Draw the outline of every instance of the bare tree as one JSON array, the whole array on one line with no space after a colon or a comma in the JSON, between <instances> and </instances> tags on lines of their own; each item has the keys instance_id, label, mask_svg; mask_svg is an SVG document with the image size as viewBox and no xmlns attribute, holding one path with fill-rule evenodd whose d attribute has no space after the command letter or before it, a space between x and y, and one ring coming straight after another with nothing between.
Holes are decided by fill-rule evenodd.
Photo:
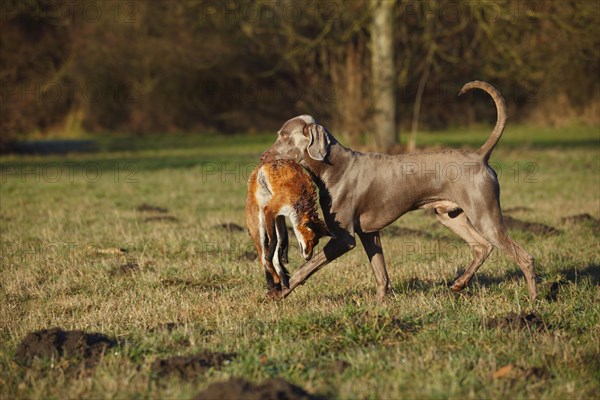
<instances>
[{"instance_id":1,"label":"bare tree","mask_svg":"<svg viewBox=\"0 0 600 400\"><path fill-rule=\"evenodd\" d=\"M395 75L393 48L394 31L393 26L393 13L395 1L385 0L372 0L372 13L373 19L371 33L371 52L372 92L374 104L374 113L373 118L375 133L375 143L379 151L385 151L391 149L397 142L397 130L395 114L396 110Z\"/></svg>"},{"instance_id":2,"label":"bare tree","mask_svg":"<svg viewBox=\"0 0 600 400\"><path fill-rule=\"evenodd\" d=\"M455 99L455 91L468 80L481 79L498 84L516 117L554 124L581 117L583 122L597 124L600 87L600 17L597 2L497 0L462 1L336 0L303 2L252 0L248 8L228 2L162 1L131 0L121 5L119 18L102 18L90 24L82 13L64 13L58 21L53 11L63 9L72 0L9 0L16 4L0 23L0 86L4 87L0 123L0 152L10 142L35 131L45 134L121 131L141 134L192 131L239 132L276 129L287 115L313 113L354 148L369 131L372 145L385 152L397 144L399 125L407 132L409 147L415 148L420 130L473 122L475 115L495 112L481 102L467 109ZM111 10L113 0L90 0L90 4ZM57 101L46 101L46 87L51 98L58 89ZM91 101L89 88L103 94Z\"/></svg>"}]
</instances>

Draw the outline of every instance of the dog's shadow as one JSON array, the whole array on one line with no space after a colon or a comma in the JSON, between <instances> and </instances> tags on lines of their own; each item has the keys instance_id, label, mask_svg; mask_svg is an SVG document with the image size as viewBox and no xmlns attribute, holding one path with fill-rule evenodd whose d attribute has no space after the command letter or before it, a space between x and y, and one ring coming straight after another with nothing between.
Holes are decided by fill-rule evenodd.
<instances>
[{"instance_id":1,"label":"dog's shadow","mask_svg":"<svg viewBox=\"0 0 600 400\"><path fill-rule=\"evenodd\" d=\"M437 291L443 288L449 290L455 279L459 277L465 271L460 271L454 278L449 280L437 279L425 279L417 277L406 279L394 285L393 289L397 292L416 291L422 292ZM521 279L523 278L522 272L514 270L516 271L508 271L504 274L500 276L491 275L484 273L478 273L474 275L469 286L491 287L496 286L504 282Z\"/></svg>"},{"instance_id":2,"label":"dog's shadow","mask_svg":"<svg viewBox=\"0 0 600 400\"><path fill-rule=\"evenodd\" d=\"M581 269L571 267L556 271L564 277L564 281L568 282L577 283L582 280L589 279L591 284L595 286L600 285L600 265L593 263L589 263L585 268Z\"/></svg>"},{"instance_id":3,"label":"dog's shadow","mask_svg":"<svg viewBox=\"0 0 600 400\"><path fill-rule=\"evenodd\" d=\"M582 269L571 267L556 271L563 277L562 283L577 283L589 279L591 284L595 286L600 285L600 265L593 263ZM393 290L398 292L413 291L420 291L425 292L433 290L437 290L441 287L448 287L452 284L454 280L449 281L428 279L414 277L399 282L393 286ZM512 269L501 275L491 275L484 272L475 274L469 286L494 287L506 282L523 280L524 277L521 271L517 269ZM540 283L549 282L552 275L543 274L539 278ZM460 271L455 278L461 275L464 271Z\"/></svg>"}]
</instances>

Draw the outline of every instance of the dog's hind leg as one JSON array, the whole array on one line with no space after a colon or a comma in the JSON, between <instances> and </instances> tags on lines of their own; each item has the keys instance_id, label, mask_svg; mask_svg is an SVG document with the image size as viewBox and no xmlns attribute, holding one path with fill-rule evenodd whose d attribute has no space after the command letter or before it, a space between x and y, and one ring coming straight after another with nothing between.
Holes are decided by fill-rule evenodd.
<instances>
[{"instance_id":1,"label":"dog's hind leg","mask_svg":"<svg viewBox=\"0 0 600 400\"><path fill-rule=\"evenodd\" d=\"M509 237L508 233L503 221L498 200L494 203L486 203L476 204L474 209L481 210L473 216L469 215L469 219L477 231L491 243L495 246L514 259L524 274L528 287L528 292L531 299L535 300L537 296L535 265L534 258Z\"/></svg>"},{"instance_id":2,"label":"dog's hind leg","mask_svg":"<svg viewBox=\"0 0 600 400\"><path fill-rule=\"evenodd\" d=\"M452 290L459 291L468 285L473 276L489 255L493 248L492 244L476 231L461 208L449 212L439 213L436 209L436 217L441 223L459 236L469 244L474 254L474 258L471 264L463 274L455 280L451 287Z\"/></svg>"}]
</instances>

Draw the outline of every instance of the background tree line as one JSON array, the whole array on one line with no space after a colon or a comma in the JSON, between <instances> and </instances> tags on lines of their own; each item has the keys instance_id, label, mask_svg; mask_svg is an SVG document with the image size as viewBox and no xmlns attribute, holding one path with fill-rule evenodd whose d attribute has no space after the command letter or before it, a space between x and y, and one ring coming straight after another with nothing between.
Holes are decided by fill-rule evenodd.
<instances>
[{"instance_id":1,"label":"background tree line","mask_svg":"<svg viewBox=\"0 0 600 400\"><path fill-rule=\"evenodd\" d=\"M312 113L351 143L361 142L373 127L371 57L373 2L333 0L301 2L283 0L225 1L201 1L7 0L1 6L0 77L2 101L1 134L3 142L35 132L42 134L115 131L142 134L187 131L251 132L275 129L287 118L300 113ZM575 120L597 124L599 110L600 13L597 1L443 0L435 1L396 1L392 10L397 123L404 131L414 126L433 128L468 123L493 115L495 109L482 101L469 108L454 100L461 84L474 79L488 80L498 86L508 100L511 118L552 124Z\"/></svg>"}]
</instances>

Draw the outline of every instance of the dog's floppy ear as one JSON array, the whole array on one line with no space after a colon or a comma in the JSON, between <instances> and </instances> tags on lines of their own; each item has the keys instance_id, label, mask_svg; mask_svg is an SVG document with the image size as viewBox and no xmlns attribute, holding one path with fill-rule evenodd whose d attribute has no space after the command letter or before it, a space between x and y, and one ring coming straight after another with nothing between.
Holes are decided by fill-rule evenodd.
<instances>
[{"instance_id":1,"label":"dog's floppy ear","mask_svg":"<svg viewBox=\"0 0 600 400\"><path fill-rule=\"evenodd\" d=\"M303 135L309 138L309 143L307 149L309 156L313 159L319 161L324 161L328 153L330 142L329 136L325 129L321 125L314 123L310 123L305 126L303 130Z\"/></svg>"}]
</instances>

